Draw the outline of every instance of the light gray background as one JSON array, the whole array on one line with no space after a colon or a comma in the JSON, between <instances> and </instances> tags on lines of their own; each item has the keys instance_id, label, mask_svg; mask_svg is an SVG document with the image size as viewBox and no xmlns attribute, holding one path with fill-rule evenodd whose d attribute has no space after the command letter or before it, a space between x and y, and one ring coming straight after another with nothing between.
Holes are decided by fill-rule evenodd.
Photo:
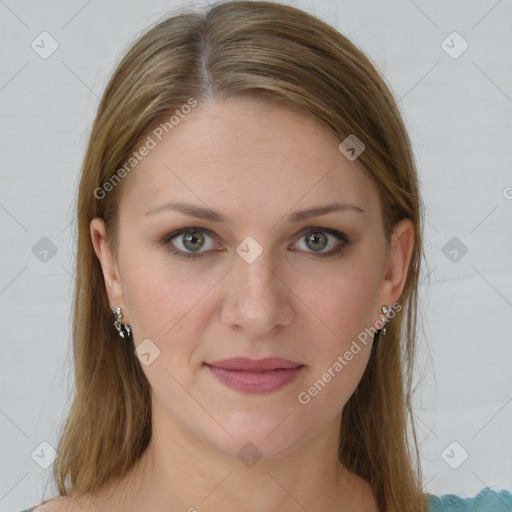
<instances>
[{"instance_id":1,"label":"light gray background","mask_svg":"<svg viewBox=\"0 0 512 512\"><path fill-rule=\"evenodd\" d=\"M510 1L351 1L292 2L330 22L360 46L384 74L399 102L412 137L427 211L425 239L428 261L421 288L424 334L420 334L419 376L424 375L416 396L416 414L426 489L434 494L453 493L470 497L486 486L512 489L512 364L511 323L512 317L512 169L512 70L510 64L512 36L512 6ZM80 0L48 2L0 0L1 32L0 104L2 124L0 182L1 259L0 289L1 319L1 380L0 419L1 437L0 510L15 512L56 494L47 483L50 470L41 468L30 455L43 441L55 446L68 399L70 371L70 301L74 282L72 224L75 188L85 144L99 98L117 59L135 36L179 3L153 0L142 2ZM30 46L42 31L48 31L60 46L48 59L42 59ZM457 58L451 57L441 44L455 30L470 46ZM42 237L49 237L58 252L44 264L31 250ZM445 245L455 236L468 252L454 262ZM461 48L461 41L450 37L447 41L452 53ZM463 448L470 456L455 470L441 457L455 464L461 460Z\"/></svg>"}]
</instances>

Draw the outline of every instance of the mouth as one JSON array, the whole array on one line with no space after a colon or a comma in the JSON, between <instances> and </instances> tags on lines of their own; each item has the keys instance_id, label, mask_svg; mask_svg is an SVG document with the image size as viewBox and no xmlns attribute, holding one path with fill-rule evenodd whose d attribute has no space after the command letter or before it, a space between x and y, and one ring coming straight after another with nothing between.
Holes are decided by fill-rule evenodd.
<instances>
[{"instance_id":1,"label":"mouth","mask_svg":"<svg viewBox=\"0 0 512 512\"><path fill-rule=\"evenodd\" d=\"M257 360L241 357L217 361L210 363L204 363L220 382L233 389L250 394L262 394L277 391L296 379L305 367L303 364L288 360L279 358L269 358Z\"/></svg>"}]
</instances>

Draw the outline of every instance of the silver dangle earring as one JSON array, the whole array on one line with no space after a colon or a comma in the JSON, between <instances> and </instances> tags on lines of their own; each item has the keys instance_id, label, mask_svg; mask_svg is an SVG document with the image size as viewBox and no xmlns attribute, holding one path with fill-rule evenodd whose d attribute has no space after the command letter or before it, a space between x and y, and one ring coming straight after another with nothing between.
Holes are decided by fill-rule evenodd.
<instances>
[{"instance_id":1,"label":"silver dangle earring","mask_svg":"<svg viewBox=\"0 0 512 512\"><path fill-rule=\"evenodd\" d=\"M116 318L114 322L114 326L115 326L118 332L119 336L125 340L131 338L131 327L128 325L122 323L123 316L122 314L121 307L117 307L113 312Z\"/></svg>"},{"instance_id":2,"label":"silver dangle earring","mask_svg":"<svg viewBox=\"0 0 512 512\"><path fill-rule=\"evenodd\" d=\"M386 320L387 320L385 316L381 316L381 320L383 324L383 328L379 330L376 331L376 334L380 334L383 336L385 336L386 332L386 326L385 328ZM382 312L384 315L388 312L389 308L385 306L382 306Z\"/></svg>"}]
</instances>

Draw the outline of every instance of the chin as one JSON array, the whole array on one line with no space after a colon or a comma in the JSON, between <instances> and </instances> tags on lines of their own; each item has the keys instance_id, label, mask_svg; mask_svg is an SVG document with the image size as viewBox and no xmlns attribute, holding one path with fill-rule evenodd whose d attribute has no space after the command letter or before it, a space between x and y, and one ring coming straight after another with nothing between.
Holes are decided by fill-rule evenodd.
<instances>
[{"instance_id":1,"label":"chin","mask_svg":"<svg viewBox=\"0 0 512 512\"><path fill-rule=\"evenodd\" d=\"M287 408L283 407L274 413L258 411L246 411L232 412L229 417L217 417L218 422L225 428L219 427L212 430L212 422L208 423L209 431L203 433L209 444L213 447L229 456L238 458L243 464L246 456L249 462L254 459L266 459L284 456L295 449L306 441L311 430L305 421L290 413L293 409L293 405Z\"/></svg>"}]
</instances>

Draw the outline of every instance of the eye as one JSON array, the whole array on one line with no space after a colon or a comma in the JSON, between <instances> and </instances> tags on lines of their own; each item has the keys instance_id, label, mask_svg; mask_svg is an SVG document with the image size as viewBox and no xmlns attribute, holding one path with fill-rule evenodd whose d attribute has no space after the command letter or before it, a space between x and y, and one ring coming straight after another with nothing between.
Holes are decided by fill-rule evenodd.
<instances>
[{"instance_id":1,"label":"eye","mask_svg":"<svg viewBox=\"0 0 512 512\"><path fill-rule=\"evenodd\" d=\"M303 248L306 252L311 252L315 253L319 256L332 256L341 252L345 245L349 244L349 239L346 234L335 230L324 228L316 227L314 228L310 228L306 231L301 233L300 237L298 240L299 242L304 241ZM331 250L323 250L330 245Z\"/></svg>"},{"instance_id":2,"label":"eye","mask_svg":"<svg viewBox=\"0 0 512 512\"><path fill-rule=\"evenodd\" d=\"M198 257L202 255L195 253L206 252L209 250L219 249L222 247L207 234L211 231L201 228L195 228L184 228L174 232L164 238L163 243L170 246L169 250L174 254L185 257ZM205 251L200 250L206 247ZM207 242L209 238L210 243Z\"/></svg>"}]
</instances>

